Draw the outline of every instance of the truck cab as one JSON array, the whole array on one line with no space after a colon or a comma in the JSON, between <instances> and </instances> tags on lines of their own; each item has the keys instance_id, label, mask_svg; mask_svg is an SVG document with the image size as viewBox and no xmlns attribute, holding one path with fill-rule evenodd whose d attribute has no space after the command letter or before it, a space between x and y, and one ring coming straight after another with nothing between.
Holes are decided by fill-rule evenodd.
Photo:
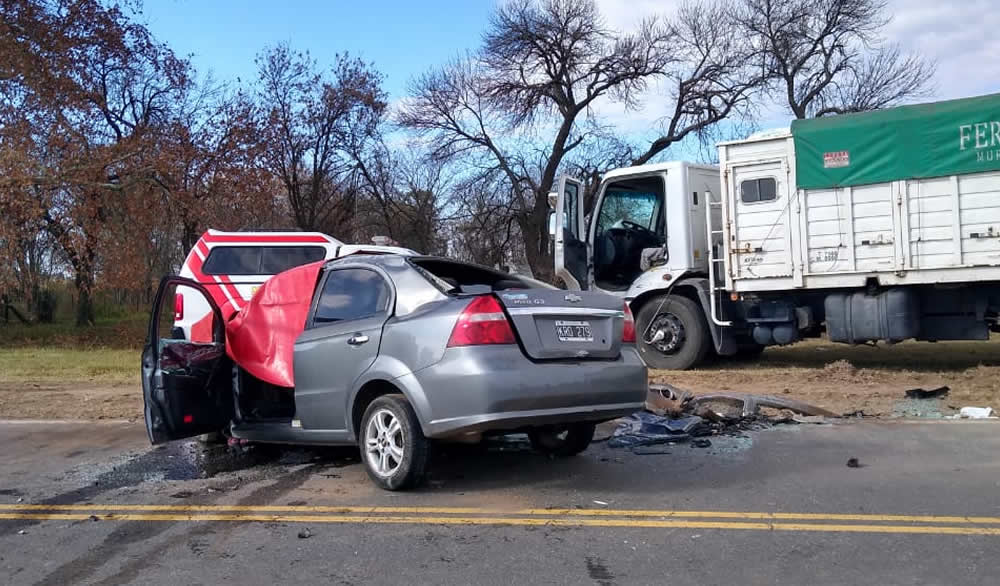
<instances>
[{"instance_id":1,"label":"truck cab","mask_svg":"<svg viewBox=\"0 0 1000 586\"><path fill-rule=\"evenodd\" d=\"M583 182L565 175L557 181L557 191L548 197L554 212L553 231L555 272L571 290L596 290L625 298L636 317L638 330L647 332L645 343L639 342L640 351L651 366L662 368L686 368L698 361L714 346L716 350L735 352L735 345L722 343L722 330L707 323L704 304L709 294L710 239L706 223L706 213L720 214L718 206L712 208L708 203L720 193L719 168L679 161L614 169L605 175L598 189L592 214L585 215ZM654 307L646 311L643 324L638 315L652 301Z\"/></svg>"}]
</instances>

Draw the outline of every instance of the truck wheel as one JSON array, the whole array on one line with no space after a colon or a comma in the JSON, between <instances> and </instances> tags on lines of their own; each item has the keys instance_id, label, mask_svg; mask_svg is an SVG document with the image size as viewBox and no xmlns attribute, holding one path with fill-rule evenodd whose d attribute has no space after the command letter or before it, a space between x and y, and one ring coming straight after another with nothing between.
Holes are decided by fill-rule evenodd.
<instances>
[{"instance_id":1,"label":"truck wheel","mask_svg":"<svg viewBox=\"0 0 1000 586\"><path fill-rule=\"evenodd\" d=\"M591 423L576 423L563 426L553 426L532 429L528 433L533 449L542 453L562 457L568 457L576 455L586 450L594 437L596 425Z\"/></svg>"},{"instance_id":2,"label":"truck wheel","mask_svg":"<svg viewBox=\"0 0 1000 586\"><path fill-rule=\"evenodd\" d=\"M695 301L681 295L665 295L649 299L638 312L636 319L637 347L644 362L651 368L673 370L686 370L700 363L710 348L711 344L711 336L701 308Z\"/></svg>"},{"instance_id":3,"label":"truck wheel","mask_svg":"<svg viewBox=\"0 0 1000 586\"><path fill-rule=\"evenodd\" d=\"M430 442L423 434L413 409L403 396L394 394L377 397L368 407L363 416L359 436L360 448L370 479L385 490L399 490L414 487L421 483L426 473L430 450Z\"/></svg>"}]
</instances>

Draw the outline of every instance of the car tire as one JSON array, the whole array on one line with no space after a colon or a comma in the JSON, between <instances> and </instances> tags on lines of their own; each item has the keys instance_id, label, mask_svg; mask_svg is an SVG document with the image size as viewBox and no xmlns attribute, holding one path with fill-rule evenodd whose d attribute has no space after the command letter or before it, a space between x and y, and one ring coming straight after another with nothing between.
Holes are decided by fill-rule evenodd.
<instances>
[{"instance_id":1,"label":"car tire","mask_svg":"<svg viewBox=\"0 0 1000 586\"><path fill-rule=\"evenodd\" d=\"M711 346L711 336L700 305L691 299L680 295L663 295L649 299L640 309L636 317L636 335L637 347L644 362L651 368L670 370L688 370L703 361ZM671 331L671 336L666 342L650 343L650 330L655 321L662 321L666 331ZM676 344L676 348L666 349L672 344Z\"/></svg>"},{"instance_id":2,"label":"car tire","mask_svg":"<svg viewBox=\"0 0 1000 586\"><path fill-rule=\"evenodd\" d=\"M414 410L402 395L392 394L376 398L365 410L358 433L361 456L368 474L372 481L381 488L392 491L416 487L424 480L430 456L430 441L423 434Z\"/></svg>"},{"instance_id":3,"label":"car tire","mask_svg":"<svg viewBox=\"0 0 1000 586\"><path fill-rule=\"evenodd\" d=\"M532 447L538 452L559 457L571 457L585 451L593 439L595 433L596 425L591 423L576 423L565 426L554 426L532 429L528 433Z\"/></svg>"}]
</instances>

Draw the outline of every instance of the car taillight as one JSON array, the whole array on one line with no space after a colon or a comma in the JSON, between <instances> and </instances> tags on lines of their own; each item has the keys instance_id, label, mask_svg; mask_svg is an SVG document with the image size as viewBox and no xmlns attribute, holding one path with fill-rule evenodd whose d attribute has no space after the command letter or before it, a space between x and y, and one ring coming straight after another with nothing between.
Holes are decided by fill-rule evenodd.
<instances>
[{"instance_id":1,"label":"car taillight","mask_svg":"<svg viewBox=\"0 0 1000 586\"><path fill-rule=\"evenodd\" d=\"M635 343L636 341L635 322L631 311L627 302L624 306L624 325L622 343Z\"/></svg>"},{"instance_id":2,"label":"car taillight","mask_svg":"<svg viewBox=\"0 0 1000 586\"><path fill-rule=\"evenodd\" d=\"M184 296L180 293L175 293L174 310L174 320L177 321L182 320L184 316Z\"/></svg>"},{"instance_id":3,"label":"car taillight","mask_svg":"<svg viewBox=\"0 0 1000 586\"><path fill-rule=\"evenodd\" d=\"M497 344L514 344L515 340L511 326L499 303L496 298L490 295L485 295L476 298L466 307L459 317L448 342L448 347Z\"/></svg>"}]
</instances>

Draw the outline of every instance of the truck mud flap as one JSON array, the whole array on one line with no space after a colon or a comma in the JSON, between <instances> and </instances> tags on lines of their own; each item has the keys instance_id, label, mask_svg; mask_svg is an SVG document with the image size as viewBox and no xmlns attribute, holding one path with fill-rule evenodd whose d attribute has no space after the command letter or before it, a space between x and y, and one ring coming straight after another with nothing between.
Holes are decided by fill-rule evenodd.
<instances>
[{"instance_id":1,"label":"truck mud flap","mask_svg":"<svg viewBox=\"0 0 1000 586\"><path fill-rule=\"evenodd\" d=\"M709 316L711 315L711 310L708 279L704 278L693 278L684 280L684 284L695 288L710 330L712 337L713 343L716 353L722 356L729 356L737 353L739 347L735 336L731 328L724 328L714 323Z\"/></svg>"}]
</instances>

